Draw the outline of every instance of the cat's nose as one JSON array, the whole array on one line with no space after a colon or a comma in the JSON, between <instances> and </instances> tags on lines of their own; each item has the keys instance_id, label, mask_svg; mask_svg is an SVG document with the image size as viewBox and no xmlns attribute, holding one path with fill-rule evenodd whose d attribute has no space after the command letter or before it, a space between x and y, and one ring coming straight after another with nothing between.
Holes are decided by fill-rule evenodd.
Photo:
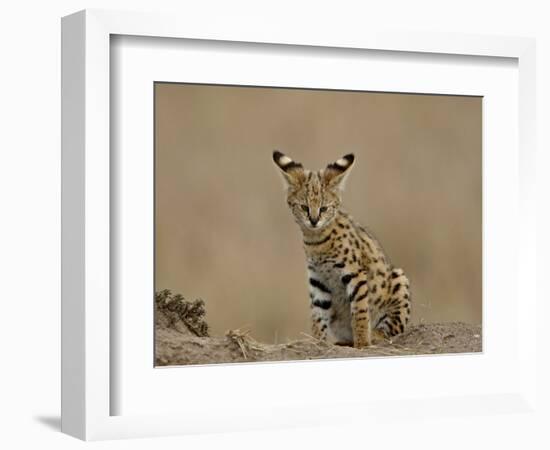
<instances>
[{"instance_id":1,"label":"cat's nose","mask_svg":"<svg viewBox=\"0 0 550 450\"><path fill-rule=\"evenodd\" d=\"M310 217L310 221L313 226L316 226L319 220L319 218L314 218Z\"/></svg>"}]
</instances>

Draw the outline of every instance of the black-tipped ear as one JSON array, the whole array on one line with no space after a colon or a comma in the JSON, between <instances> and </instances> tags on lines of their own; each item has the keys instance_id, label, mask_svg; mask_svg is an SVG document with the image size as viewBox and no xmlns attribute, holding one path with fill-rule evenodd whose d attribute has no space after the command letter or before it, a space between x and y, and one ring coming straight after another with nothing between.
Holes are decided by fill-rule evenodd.
<instances>
[{"instance_id":1,"label":"black-tipped ear","mask_svg":"<svg viewBox=\"0 0 550 450\"><path fill-rule=\"evenodd\" d=\"M345 181L354 163L355 159L354 154L347 154L333 163L329 164L324 171L323 177L328 187L343 189Z\"/></svg>"},{"instance_id":2,"label":"black-tipped ear","mask_svg":"<svg viewBox=\"0 0 550 450\"><path fill-rule=\"evenodd\" d=\"M290 171L294 169L303 169L302 164L294 161L289 157L277 150L273 151L273 160L281 170L288 173Z\"/></svg>"},{"instance_id":3,"label":"black-tipped ear","mask_svg":"<svg viewBox=\"0 0 550 450\"><path fill-rule=\"evenodd\" d=\"M294 185L298 184L303 181L304 177L304 170L302 164L294 161L289 157L285 155L279 151L275 150L273 153L273 160L280 169L284 179L288 185Z\"/></svg>"},{"instance_id":4,"label":"black-tipped ear","mask_svg":"<svg viewBox=\"0 0 550 450\"><path fill-rule=\"evenodd\" d=\"M345 172L347 170L353 165L355 158L353 154L347 154L340 159L335 162L328 165L327 167L327 171L334 171L336 174Z\"/></svg>"}]
</instances>

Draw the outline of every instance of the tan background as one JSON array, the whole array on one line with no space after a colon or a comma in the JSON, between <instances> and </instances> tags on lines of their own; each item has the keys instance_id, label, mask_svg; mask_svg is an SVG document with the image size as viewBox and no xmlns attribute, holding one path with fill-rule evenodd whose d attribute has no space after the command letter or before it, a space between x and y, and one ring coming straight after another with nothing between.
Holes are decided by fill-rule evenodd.
<instances>
[{"instance_id":1,"label":"tan background","mask_svg":"<svg viewBox=\"0 0 550 450\"><path fill-rule=\"evenodd\" d=\"M207 319L215 336L231 328L250 327L253 336L265 342L283 342L310 330L305 265L299 230L285 204L282 183L271 158L272 149L280 149L313 170L319 168L349 152L356 153L356 163L348 181L343 203L348 211L376 234L394 264L403 268L411 280L413 296L413 322L481 321L482 246L481 229L481 98L469 97L164 84L156 84L156 290L168 288L189 298L204 298L207 306Z\"/></svg>"}]
</instances>

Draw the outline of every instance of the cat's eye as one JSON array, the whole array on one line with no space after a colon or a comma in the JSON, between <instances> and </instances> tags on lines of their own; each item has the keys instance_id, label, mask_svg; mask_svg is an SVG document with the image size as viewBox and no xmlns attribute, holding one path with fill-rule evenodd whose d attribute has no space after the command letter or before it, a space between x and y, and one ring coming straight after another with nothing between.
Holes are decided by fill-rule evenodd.
<instances>
[{"instance_id":1,"label":"cat's eye","mask_svg":"<svg viewBox=\"0 0 550 450\"><path fill-rule=\"evenodd\" d=\"M323 213L327 211L328 207L324 206L323 207L319 207L321 208L319 209L320 213Z\"/></svg>"},{"instance_id":2,"label":"cat's eye","mask_svg":"<svg viewBox=\"0 0 550 450\"><path fill-rule=\"evenodd\" d=\"M309 207L306 205L300 205L302 210L305 212L309 212Z\"/></svg>"}]
</instances>

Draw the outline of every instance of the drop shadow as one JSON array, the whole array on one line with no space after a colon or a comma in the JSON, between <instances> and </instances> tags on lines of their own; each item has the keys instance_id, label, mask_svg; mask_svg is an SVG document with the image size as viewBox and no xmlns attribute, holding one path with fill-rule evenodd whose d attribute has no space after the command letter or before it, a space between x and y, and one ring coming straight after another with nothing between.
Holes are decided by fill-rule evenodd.
<instances>
[{"instance_id":1,"label":"drop shadow","mask_svg":"<svg viewBox=\"0 0 550 450\"><path fill-rule=\"evenodd\" d=\"M36 416L35 415L34 420L40 423L46 427L51 429L51 430L60 432L61 430L61 420L60 416L55 416L51 415L53 416Z\"/></svg>"}]
</instances>

